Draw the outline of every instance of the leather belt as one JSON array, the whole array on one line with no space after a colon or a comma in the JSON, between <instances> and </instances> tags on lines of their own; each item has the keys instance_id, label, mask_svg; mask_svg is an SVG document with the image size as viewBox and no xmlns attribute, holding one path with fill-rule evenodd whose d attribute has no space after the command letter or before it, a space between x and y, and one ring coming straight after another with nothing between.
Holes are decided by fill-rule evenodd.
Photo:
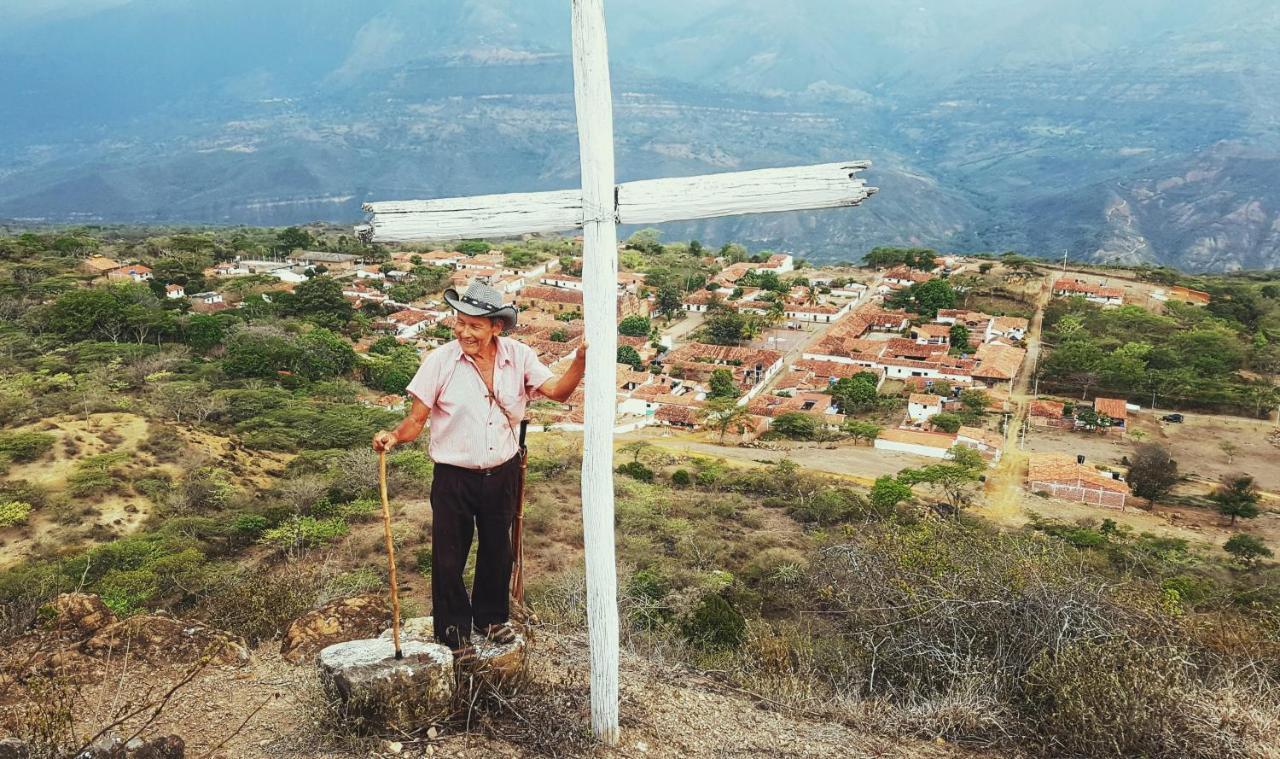
<instances>
[{"instance_id":1,"label":"leather belt","mask_svg":"<svg viewBox=\"0 0 1280 759\"><path fill-rule=\"evenodd\" d=\"M520 454L517 452L512 458L501 464L488 468L476 468L464 467L452 464L440 463L435 464L436 467L446 467L473 475L487 477L498 473L513 462L518 460Z\"/></svg>"}]
</instances>

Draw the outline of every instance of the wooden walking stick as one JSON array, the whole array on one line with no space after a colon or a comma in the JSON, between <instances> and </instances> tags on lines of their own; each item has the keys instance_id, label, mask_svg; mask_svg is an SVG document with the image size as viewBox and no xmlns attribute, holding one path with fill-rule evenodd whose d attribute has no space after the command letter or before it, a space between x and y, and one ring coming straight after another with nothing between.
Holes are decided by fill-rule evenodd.
<instances>
[{"instance_id":1,"label":"wooden walking stick","mask_svg":"<svg viewBox=\"0 0 1280 759\"><path fill-rule=\"evenodd\" d=\"M517 509L511 532L513 567L511 594L518 612L527 620L533 618L524 604L523 541L524 496L528 456L526 442L528 420L522 420L519 435L519 453L521 460L519 479Z\"/></svg>"},{"instance_id":2,"label":"wooden walking stick","mask_svg":"<svg viewBox=\"0 0 1280 759\"><path fill-rule=\"evenodd\" d=\"M403 658L400 639L400 615L394 547L391 526L391 519L387 488L386 463L386 450L379 450L379 480L386 549L388 557L392 615L392 625L395 659L399 660Z\"/></svg>"}]
</instances>

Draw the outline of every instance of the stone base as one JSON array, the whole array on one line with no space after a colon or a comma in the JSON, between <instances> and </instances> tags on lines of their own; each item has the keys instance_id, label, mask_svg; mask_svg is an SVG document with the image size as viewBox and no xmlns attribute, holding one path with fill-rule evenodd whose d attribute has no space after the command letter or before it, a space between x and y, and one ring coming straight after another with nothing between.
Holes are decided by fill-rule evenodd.
<instances>
[{"instance_id":1,"label":"stone base","mask_svg":"<svg viewBox=\"0 0 1280 759\"><path fill-rule=\"evenodd\" d=\"M496 643L479 634L472 633L471 642L476 650L477 670L495 672L505 676L514 674L522 668L528 645L526 637L517 629L516 640L507 644ZM402 648L410 641L429 642L434 641L433 620L431 616L406 619L400 627ZM387 641L392 640L392 632L389 628L381 634L380 639Z\"/></svg>"},{"instance_id":2,"label":"stone base","mask_svg":"<svg viewBox=\"0 0 1280 759\"><path fill-rule=\"evenodd\" d=\"M348 713L385 725L411 724L435 712L448 709L454 689L453 656L447 647L418 640L402 641L402 659L395 659L392 641L380 638L349 641L328 646L319 652L321 681L327 692L338 700Z\"/></svg>"}]
</instances>

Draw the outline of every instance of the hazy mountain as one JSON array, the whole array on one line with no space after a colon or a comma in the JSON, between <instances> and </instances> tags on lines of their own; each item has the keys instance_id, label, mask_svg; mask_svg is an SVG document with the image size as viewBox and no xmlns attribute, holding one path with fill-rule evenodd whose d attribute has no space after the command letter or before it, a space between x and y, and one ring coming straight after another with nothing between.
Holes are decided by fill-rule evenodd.
<instances>
[{"instance_id":1,"label":"hazy mountain","mask_svg":"<svg viewBox=\"0 0 1280 759\"><path fill-rule=\"evenodd\" d=\"M858 210L727 219L671 227L670 234L786 246L810 255L850 258L881 242L916 242L960 249L1020 249L1101 259L1148 260L1213 269L1280 265L1280 187L1272 180L1280 158L1280 9L1268 0L1226 0L1216 3L973 0L765 2L761 0L609 3L619 177L626 179L869 157L881 193ZM360 4L301 3L296 0L82 0L25 0L27 11L0 11L0 85L13 107L0 108L0 218L284 224L319 219L356 222L365 200L559 188L577 183L567 0L369 0Z\"/></svg>"}]
</instances>

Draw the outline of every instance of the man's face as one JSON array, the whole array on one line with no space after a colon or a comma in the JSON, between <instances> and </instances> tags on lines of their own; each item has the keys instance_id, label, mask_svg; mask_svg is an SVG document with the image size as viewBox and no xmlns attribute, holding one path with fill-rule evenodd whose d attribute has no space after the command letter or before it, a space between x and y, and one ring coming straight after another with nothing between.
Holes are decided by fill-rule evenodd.
<instances>
[{"instance_id":1,"label":"man's face","mask_svg":"<svg viewBox=\"0 0 1280 759\"><path fill-rule=\"evenodd\" d=\"M463 352L470 356L475 357L481 353L503 330L502 320L473 316L459 313L455 315L453 328Z\"/></svg>"}]
</instances>

